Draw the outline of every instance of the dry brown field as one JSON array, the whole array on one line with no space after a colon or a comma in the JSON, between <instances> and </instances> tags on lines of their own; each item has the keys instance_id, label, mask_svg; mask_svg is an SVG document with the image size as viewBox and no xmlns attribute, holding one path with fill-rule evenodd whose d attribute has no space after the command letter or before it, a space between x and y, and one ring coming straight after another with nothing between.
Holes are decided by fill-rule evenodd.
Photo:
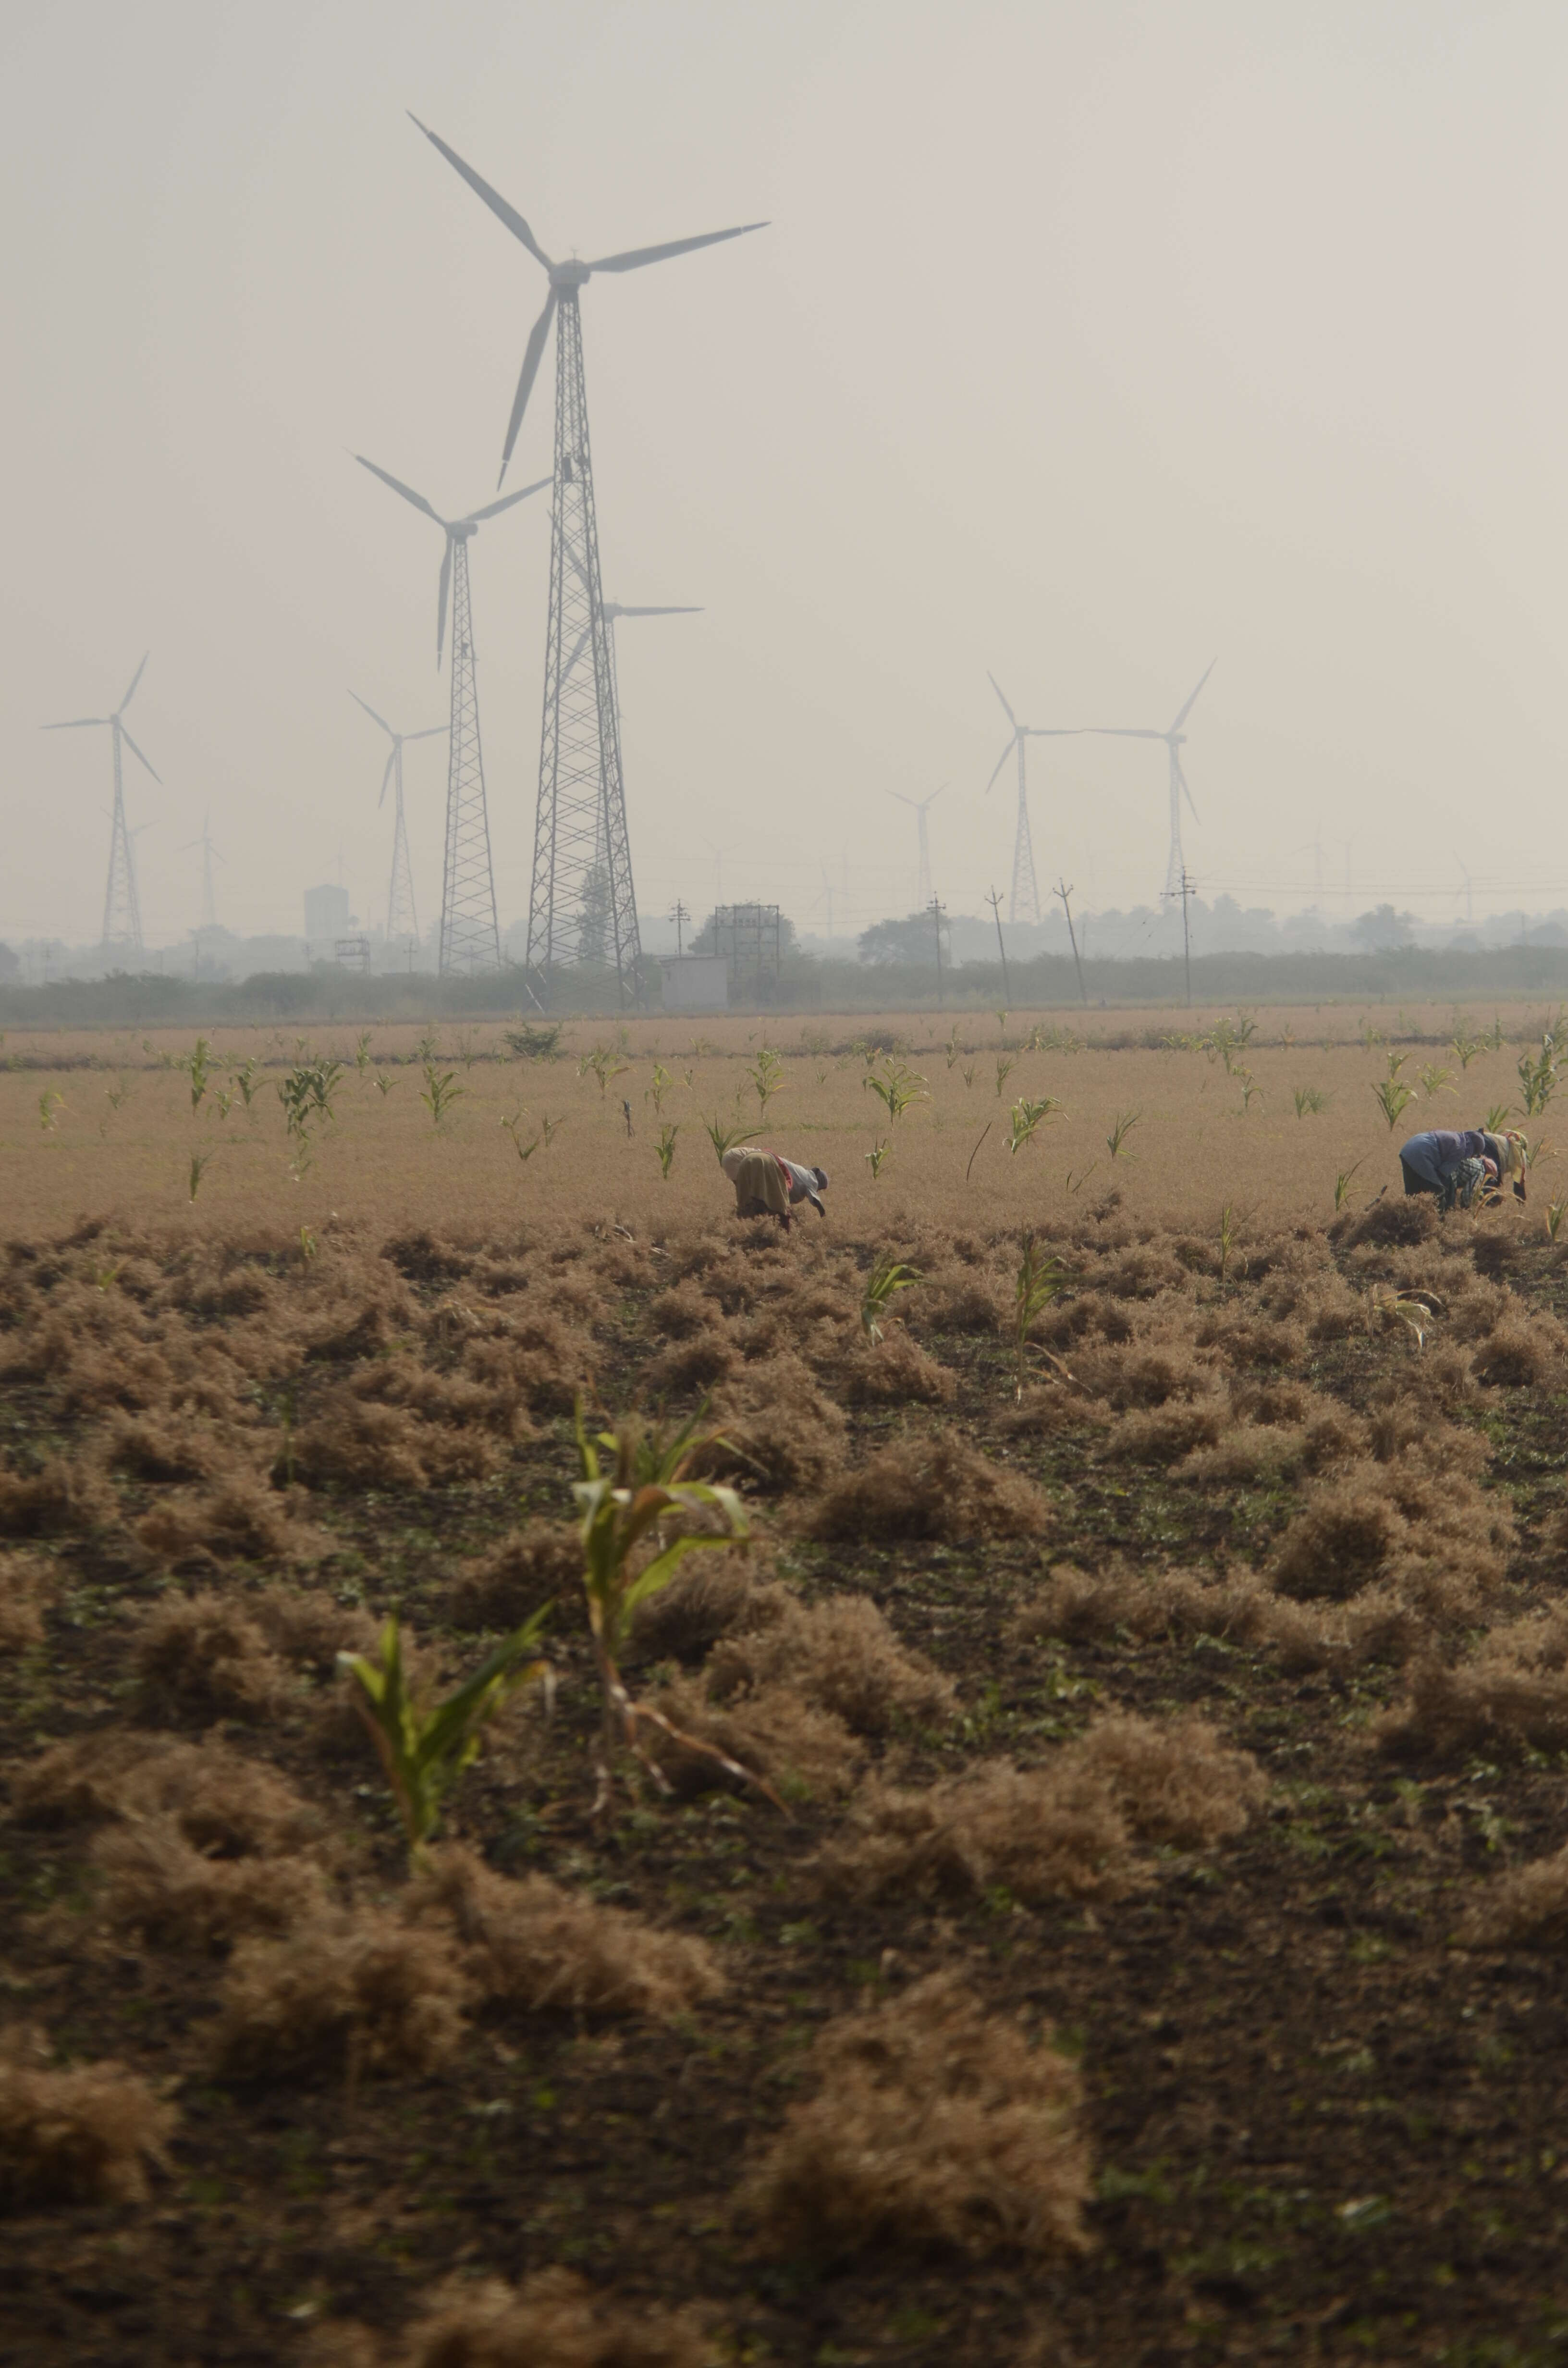
<instances>
[{"instance_id":1,"label":"dry brown field","mask_svg":"<svg viewBox=\"0 0 1568 2368\"><path fill-rule=\"evenodd\" d=\"M1460 1067L1449 1011L1233 1013L915 1018L568 1026L554 1058L517 1056L503 1029L231 1030L144 1036L11 1036L0 1054L0 2347L6 2361L144 2368L719 2368L719 2363L1393 2362L1528 2368L1563 2356L1568 1913L1568 1234L1551 1109L1535 1120L1530 1200L1447 1215L1399 1193L1400 1139L1513 1103L1543 1015L1517 1007ZM738 1496L672 1515L661 1534L744 1520L749 1542L695 1550L636 1616L622 1663L645 1754L601 1759L605 1716L573 1500L577 1405L592 1425L660 1436L705 1409L694 1476ZM540 1611L551 1677L510 1697L413 1852L337 1654L369 1652L396 1613L417 1701L434 1704ZM708 1121L829 1170L828 1213L783 1233L736 1219ZM916 1271L867 1336L867 1279L890 1256ZM1016 1300L1025 1249L1053 1263L1020 1349ZM1392 1129L1373 1094L1394 1063L1415 1098ZM1015 1154L1014 1105L1057 1101ZM896 1120L865 1079L919 1088Z\"/></svg>"}]
</instances>

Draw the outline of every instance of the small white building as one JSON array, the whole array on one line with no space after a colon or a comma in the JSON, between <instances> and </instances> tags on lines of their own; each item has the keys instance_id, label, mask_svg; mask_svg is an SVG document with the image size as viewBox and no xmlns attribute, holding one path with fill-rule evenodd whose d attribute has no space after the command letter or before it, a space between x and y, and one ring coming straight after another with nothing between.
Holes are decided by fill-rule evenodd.
<instances>
[{"instance_id":1,"label":"small white building","mask_svg":"<svg viewBox=\"0 0 1568 2368\"><path fill-rule=\"evenodd\" d=\"M728 962L723 955L669 958L661 962L664 986L664 1007L666 1011L693 1012L724 1012L729 1006Z\"/></svg>"}]
</instances>

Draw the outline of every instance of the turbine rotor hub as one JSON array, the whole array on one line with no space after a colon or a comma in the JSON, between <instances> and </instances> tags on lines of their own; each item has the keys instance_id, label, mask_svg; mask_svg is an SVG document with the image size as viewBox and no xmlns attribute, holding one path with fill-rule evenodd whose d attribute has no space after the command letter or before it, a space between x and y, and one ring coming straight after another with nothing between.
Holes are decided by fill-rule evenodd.
<instances>
[{"instance_id":1,"label":"turbine rotor hub","mask_svg":"<svg viewBox=\"0 0 1568 2368\"><path fill-rule=\"evenodd\" d=\"M591 267L576 259L552 265L549 274L551 286L557 290L574 290L585 284L591 277Z\"/></svg>"}]
</instances>

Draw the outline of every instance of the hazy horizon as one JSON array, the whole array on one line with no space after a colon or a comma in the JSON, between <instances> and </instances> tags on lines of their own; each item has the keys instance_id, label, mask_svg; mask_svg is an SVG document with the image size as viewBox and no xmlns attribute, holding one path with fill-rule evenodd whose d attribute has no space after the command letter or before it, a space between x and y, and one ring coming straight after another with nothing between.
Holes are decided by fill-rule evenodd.
<instances>
[{"instance_id":1,"label":"hazy horizon","mask_svg":"<svg viewBox=\"0 0 1568 2368\"><path fill-rule=\"evenodd\" d=\"M1556 630L1562 326L1548 294L1568 169L1560 153L1568 21L1544 6L1378 0L1313 9L864 6L457 8L51 9L17 0L6 28L6 300L16 359L1 398L17 471L0 659L0 793L9 833L0 939L97 937L108 854L108 736L39 727L112 708L150 650L129 723L164 783L127 765L147 943L174 941L199 920L201 828L210 813L220 920L243 934L300 931L302 888L339 871L362 917L384 909L392 810L375 805L386 746L349 689L408 731L446 718L434 641L439 532L353 464L361 450L455 515L492 497L515 377L544 276L414 129L412 108L520 207L551 252L590 254L767 218L763 233L585 290L583 320L607 598L701 605L702 615L625 622L619 638L631 847L641 907L764 895L820 933L829 874L840 936L913 901L915 822L887 792L929 792L934 885L960 911L1011 877L1013 771L983 792L1009 731L986 671L1028 723L1165 727L1217 655L1187 727L1188 861L1206 896L1344 916L1386 900L1434 922L1483 912L1568 903L1562 826L1568 690ZM550 517L544 494L482 529L472 555L481 710L502 926L526 909L537 771ZM1086 908L1153 903L1165 877L1165 757L1158 744L1087 739L1031 744L1031 804L1041 894L1063 872ZM422 925L438 902L445 748L406 751L410 829ZM553 347L526 419L507 487L549 472Z\"/></svg>"}]
</instances>

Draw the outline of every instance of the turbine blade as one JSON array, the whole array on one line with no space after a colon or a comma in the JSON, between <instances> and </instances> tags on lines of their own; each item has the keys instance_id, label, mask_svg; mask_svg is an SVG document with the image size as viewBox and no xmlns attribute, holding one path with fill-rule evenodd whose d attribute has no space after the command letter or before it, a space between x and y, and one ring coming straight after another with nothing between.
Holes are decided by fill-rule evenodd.
<instances>
[{"instance_id":1,"label":"turbine blade","mask_svg":"<svg viewBox=\"0 0 1568 2368\"><path fill-rule=\"evenodd\" d=\"M349 695L391 737L396 737L392 728L380 714L350 689Z\"/></svg>"},{"instance_id":2,"label":"turbine blade","mask_svg":"<svg viewBox=\"0 0 1568 2368\"><path fill-rule=\"evenodd\" d=\"M609 614L612 607L616 617L639 617L697 613L704 613L700 607L671 606L628 606L617 604L606 604L606 614Z\"/></svg>"},{"instance_id":3,"label":"turbine blade","mask_svg":"<svg viewBox=\"0 0 1568 2368\"><path fill-rule=\"evenodd\" d=\"M1153 740L1165 741L1169 738L1166 734L1152 730L1123 727L1081 727L1085 736L1114 736L1139 737Z\"/></svg>"},{"instance_id":4,"label":"turbine blade","mask_svg":"<svg viewBox=\"0 0 1568 2368\"><path fill-rule=\"evenodd\" d=\"M593 272L619 272L629 270L745 234L769 225L763 221L717 232L598 258L586 267Z\"/></svg>"},{"instance_id":5,"label":"turbine blade","mask_svg":"<svg viewBox=\"0 0 1568 2368\"><path fill-rule=\"evenodd\" d=\"M438 592L437 669L442 663L445 626L452 566L453 538L449 531L446 541L440 572Z\"/></svg>"},{"instance_id":6,"label":"turbine blade","mask_svg":"<svg viewBox=\"0 0 1568 2368\"><path fill-rule=\"evenodd\" d=\"M1179 730L1197 700L1217 662L1217 656L1206 670L1196 688L1177 715L1171 728L1173 732Z\"/></svg>"},{"instance_id":7,"label":"turbine blade","mask_svg":"<svg viewBox=\"0 0 1568 2368\"><path fill-rule=\"evenodd\" d=\"M588 640L592 630L590 626L584 629L564 665L562 669L562 680L565 678L573 669Z\"/></svg>"},{"instance_id":8,"label":"turbine blade","mask_svg":"<svg viewBox=\"0 0 1568 2368\"><path fill-rule=\"evenodd\" d=\"M499 483L504 480L542 356L557 302L557 291L552 284L544 306L530 333L520 372L506 437Z\"/></svg>"},{"instance_id":9,"label":"turbine blade","mask_svg":"<svg viewBox=\"0 0 1568 2368\"><path fill-rule=\"evenodd\" d=\"M552 268L551 260L540 245L525 218L453 150L410 111L410 119L461 176L548 271Z\"/></svg>"},{"instance_id":10,"label":"turbine blade","mask_svg":"<svg viewBox=\"0 0 1568 2368\"><path fill-rule=\"evenodd\" d=\"M449 724L444 723L439 726L427 728L416 733L403 735L405 743L421 740L432 736L446 736L449 731Z\"/></svg>"},{"instance_id":11,"label":"turbine blade","mask_svg":"<svg viewBox=\"0 0 1568 2368\"><path fill-rule=\"evenodd\" d=\"M395 746L389 753L378 803L378 810L383 805L387 788L391 780L396 762L396 750Z\"/></svg>"},{"instance_id":12,"label":"turbine blade","mask_svg":"<svg viewBox=\"0 0 1568 2368\"><path fill-rule=\"evenodd\" d=\"M547 477L496 500L469 514L461 523L477 524L492 518L551 484L552 478Z\"/></svg>"},{"instance_id":13,"label":"turbine blade","mask_svg":"<svg viewBox=\"0 0 1568 2368\"><path fill-rule=\"evenodd\" d=\"M1183 769L1177 757L1176 768L1181 791L1185 794L1187 805L1195 823L1201 823Z\"/></svg>"},{"instance_id":14,"label":"turbine blade","mask_svg":"<svg viewBox=\"0 0 1568 2368\"><path fill-rule=\"evenodd\" d=\"M360 463L413 505L443 527L447 523L435 510L426 498L392 475L379 465L360 455L355 455Z\"/></svg>"},{"instance_id":15,"label":"turbine blade","mask_svg":"<svg viewBox=\"0 0 1568 2368\"><path fill-rule=\"evenodd\" d=\"M887 793L892 795L900 802L913 807L916 806L916 802L909 798L903 793L889 790Z\"/></svg>"},{"instance_id":16,"label":"turbine blade","mask_svg":"<svg viewBox=\"0 0 1568 2368\"><path fill-rule=\"evenodd\" d=\"M49 731L106 725L113 719L106 718L92 718L74 719L48 723L40 728Z\"/></svg>"},{"instance_id":17,"label":"turbine blade","mask_svg":"<svg viewBox=\"0 0 1568 2368\"><path fill-rule=\"evenodd\" d=\"M1084 736L1086 727L1024 727L1025 736Z\"/></svg>"},{"instance_id":18,"label":"turbine blade","mask_svg":"<svg viewBox=\"0 0 1568 2368\"><path fill-rule=\"evenodd\" d=\"M986 793L994 786L1009 757L1013 754L1017 742L1011 740L1005 747L990 779L986 785Z\"/></svg>"},{"instance_id":19,"label":"turbine blade","mask_svg":"<svg viewBox=\"0 0 1568 2368\"><path fill-rule=\"evenodd\" d=\"M988 678L1011 723L1017 728L1017 718L1012 709L993 676L988 673Z\"/></svg>"},{"instance_id":20,"label":"turbine blade","mask_svg":"<svg viewBox=\"0 0 1568 2368\"><path fill-rule=\"evenodd\" d=\"M117 712L122 714L131 702L145 667L150 653L146 653L135 672L131 684Z\"/></svg>"},{"instance_id":21,"label":"turbine blade","mask_svg":"<svg viewBox=\"0 0 1568 2368\"><path fill-rule=\"evenodd\" d=\"M161 778L137 746L122 723L119 726L121 737L153 780L161 784Z\"/></svg>"}]
</instances>

